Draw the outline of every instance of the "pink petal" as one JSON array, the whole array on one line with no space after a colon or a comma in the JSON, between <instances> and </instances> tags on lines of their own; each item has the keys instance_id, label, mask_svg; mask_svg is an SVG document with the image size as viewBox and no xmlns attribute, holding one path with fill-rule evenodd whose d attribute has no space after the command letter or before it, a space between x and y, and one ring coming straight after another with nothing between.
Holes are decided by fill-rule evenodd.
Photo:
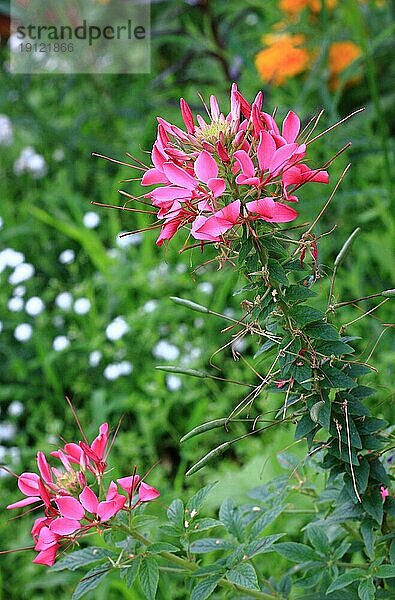
<instances>
[{"instance_id":1,"label":"pink petal","mask_svg":"<svg viewBox=\"0 0 395 600\"><path fill-rule=\"evenodd\" d=\"M37 502L41 502L43 500L39 497L30 496L14 503L7 505L6 508L9 509L17 508L26 506Z\"/></svg>"},{"instance_id":2,"label":"pink petal","mask_svg":"<svg viewBox=\"0 0 395 600\"><path fill-rule=\"evenodd\" d=\"M192 111L186 101L182 98L180 100L180 105L182 116L188 132L189 134L193 134L195 129Z\"/></svg>"},{"instance_id":3,"label":"pink petal","mask_svg":"<svg viewBox=\"0 0 395 600\"><path fill-rule=\"evenodd\" d=\"M299 214L292 208L280 202L274 202L272 198L268 197L247 203L247 209L251 212L257 213L260 217L263 220L276 223L293 221Z\"/></svg>"},{"instance_id":4,"label":"pink petal","mask_svg":"<svg viewBox=\"0 0 395 600\"><path fill-rule=\"evenodd\" d=\"M215 179L218 175L218 166L214 158L204 149L199 155L195 162L194 166L194 170L197 177L201 182L207 183L209 179Z\"/></svg>"},{"instance_id":5,"label":"pink petal","mask_svg":"<svg viewBox=\"0 0 395 600\"><path fill-rule=\"evenodd\" d=\"M136 489L136 487L140 480L140 477L137 475L133 476L131 476L118 479L117 480L117 481L121 488L129 494L130 494L132 490Z\"/></svg>"},{"instance_id":6,"label":"pink petal","mask_svg":"<svg viewBox=\"0 0 395 600\"><path fill-rule=\"evenodd\" d=\"M181 199L186 198L191 198L191 191L187 189L183 188L170 186L162 187L154 189L149 195L154 201L169 200Z\"/></svg>"},{"instance_id":7,"label":"pink petal","mask_svg":"<svg viewBox=\"0 0 395 600\"><path fill-rule=\"evenodd\" d=\"M264 171L268 169L273 157L276 150L276 145L272 137L266 130L260 132L260 140L257 149L257 153L258 163L261 170Z\"/></svg>"},{"instance_id":8,"label":"pink petal","mask_svg":"<svg viewBox=\"0 0 395 600\"><path fill-rule=\"evenodd\" d=\"M298 214L296 210L284 204L279 202L275 202L275 209L272 221L277 223L288 222L292 221L297 218Z\"/></svg>"},{"instance_id":9,"label":"pink petal","mask_svg":"<svg viewBox=\"0 0 395 600\"><path fill-rule=\"evenodd\" d=\"M99 430L99 434L91 444L91 448L100 461L103 457L108 440L108 430L109 428L107 423L105 423L100 426Z\"/></svg>"},{"instance_id":10,"label":"pink petal","mask_svg":"<svg viewBox=\"0 0 395 600\"><path fill-rule=\"evenodd\" d=\"M96 515L99 503L98 499L94 492L87 485L84 489L79 496L80 501L83 507L88 511Z\"/></svg>"},{"instance_id":11,"label":"pink petal","mask_svg":"<svg viewBox=\"0 0 395 600\"><path fill-rule=\"evenodd\" d=\"M44 550L53 545L57 543L58 539L57 534L53 533L46 525L40 529L38 540L35 546L35 550Z\"/></svg>"},{"instance_id":12,"label":"pink petal","mask_svg":"<svg viewBox=\"0 0 395 600\"><path fill-rule=\"evenodd\" d=\"M178 219L174 219L174 220L167 223L162 227L161 232L159 236L156 241L156 246L162 246L163 242L168 240L172 238L175 234L182 224L182 221Z\"/></svg>"},{"instance_id":13,"label":"pink petal","mask_svg":"<svg viewBox=\"0 0 395 600\"><path fill-rule=\"evenodd\" d=\"M146 502L154 500L161 495L160 494L155 488L154 488L142 482L139 488L139 500L142 502Z\"/></svg>"},{"instance_id":14,"label":"pink petal","mask_svg":"<svg viewBox=\"0 0 395 600\"><path fill-rule=\"evenodd\" d=\"M236 177L236 183L239 185L250 185L258 187L261 183L259 177L247 177L241 173Z\"/></svg>"},{"instance_id":15,"label":"pink petal","mask_svg":"<svg viewBox=\"0 0 395 600\"><path fill-rule=\"evenodd\" d=\"M52 483L52 477L49 465L45 456L42 452L38 452L37 455L37 461L39 470L43 480L47 483Z\"/></svg>"},{"instance_id":16,"label":"pink petal","mask_svg":"<svg viewBox=\"0 0 395 600\"><path fill-rule=\"evenodd\" d=\"M72 462L76 464L80 464L82 456L83 456L83 452L79 445L75 443L68 443L64 445L64 450L68 457L70 462Z\"/></svg>"},{"instance_id":17,"label":"pink petal","mask_svg":"<svg viewBox=\"0 0 395 600\"><path fill-rule=\"evenodd\" d=\"M54 545L54 546L43 551L39 552L39 553L32 562L36 564L40 564L48 566L52 566L55 562L56 558L56 554L59 546L58 545Z\"/></svg>"},{"instance_id":18,"label":"pink petal","mask_svg":"<svg viewBox=\"0 0 395 600\"><path fill-rule=\"evenodd\" d=\"M255 176L255 168L253 163L251 159L248 155L244 150L238 150L233 155L240 167L243 175L251 177Z\"/></svg>"},{"instance_id":19,"label":"pink petal","mask_svg":"<svg viewBox=\"0 0 395 600\"><path fill-rule=\"evenodd\" d=\"M50 525L50 530L54 533L62 536L69 535L80 529L81 525L78 520L75 520L61 517L61 518L54 519Z\"/></svg>"},{"instance_id":20,"label":"pink petal","mask_svg":"<svg viewBox=\"0 0 395 600\"><path fill-rule=\"evenodd\" d=\"M35 473L26 472L21 474L18 478L18 486L21 492L27 496L37 496L39 492L39 483L40 479L38 475Z\"/></svg>"},{"instance_id":21,"label":"pink petal","mask_svg":"<svg viewBox=\"0 0 395 600\"><path fill-rule=\"evenodd\" d=\"M158 142L155 142L153 146L152 152L151 155L152 161L155 167L161 171L163 164L167 159L159 149L158 146Z\"/></svg>"},{"instance_id":22,"label":"pink petal","mask_svg":"<svg viewBox=\"0 0 395 600\"><path fill-rule=\"evenodd\" d=\"M300 119L293 111L289 111L283 122L282 133L283 136L288 143L289 144L295 142L296 139L299 133L300 127Z\"/></svg>"},{"instance_id":23,"label":"pink petal","mask_svg":"<svg viewBox=\"0 0 395 600\"><path fill-rule=\"evenodd\" d=\"M270 173L274 174L276 171L278 172L285 167L288 160L294 153L297 148L298 148L297 144L288 144L290 145L285 145L276 150L270 163L269 168Z\"/></svg>"},{"instance_id":24,"label":"pink petal","mask_svg":"<svg viewBox=\"0 0 395 600\"><path fill-rule=\"evenodd\" d=\"M261 199L250 202L246 204L247 210L250 212L256 213L263 218L272 219L274 212L274 200L270 197L266 197Z\"/></svg>"},{"instance_id":25,"label":"pink petal","mask_svg":"<svg viewBox=\"0 0 395 600\"><path fill-rule=\"evenodd\" d=\"M108 501L113 500L119 495L117 486L115 482L113 481L111 481L106 495L106 500Z\"/></svg>"},{"instance_id":26,"label":"pink petal","mask_svg":"<svg viewBox=\"0 0 395 600\"><path fill-rule=\"evenodd\" d=\"M210 95L210 106L211 116L213 120L217 120L218 119L220 115L220 111L217 99L214 95Z\"/></svg>"},{"instance_id":27,"label":"pink petal","mask_svg":"<svg viewBox=\"0 0 395 600\"><path fill-rule=\"evenodd\" d=\"M105 501L100 503L97 510L97 515L100 519L101 522L105 522L114 516L122 508L114 501ZM126 497L123 497L123 500L126 501Z\"/></svg>"},{"instance_id":28,"label":"pink petal","mask_svg":"<svg viewBox=\"0 0 395 600\"><path fill-rule=\"evenodd\" d=\"M85 516L85 512L83 507L79 501L75 498L68 496L63 496L56 499L56 503L62 516L67 518L79 520Z\"/></svg>"},{"instance_id":29,"label":"pink petal","mask_svg":"<svg viewBox=\"0 0 395 600\"><path fill-rule=\"evenodd\" d=\"M224 180L221 178L214 178L208 180L207 184L209 188L213 193L214 198L216 198L223 194L226 188L226 184Z\"/></svg>"},{"instance_id":30,"label":"pink petal","mask_svg":"<svg viewBox=\"0 0 395 600\"><path fill-rule=\"evenodd\" d=\"M165 174L160 170L156 168L153 168L146 171L143 176L141 181L141 185L146 186L169 183L169 181Z\"/></svg>"},{"instance_id":31,"label":"pink petal","mask_svg":"<svg viewBox=\"0 0 395 600\"><path fill-rule=\"evenodd\" d=\"M198 183L193 177L184 170L176 165L169 162L163 164L163 170L167 178L174 184L192 191L197 187Z\"/></svg>"},{"instance_id":32,"label":"pink petal","mask_svg":"<svg viewBox=\"0 0 395 600\"><path fill-rule=\"evenodd\" d=\"M52 521L52 519L47 517L42 517L35 519L31 532L34 539L40 532L43 527L48 527Z\"/></svg>"},{"instance_id":33,"label":"pink petal","mask_svg":"<svg viewBox=\"0 0 395 600\"><path fill-rule=\"evenodd\" d=\"M219 241L222 235L234 226L238 219L240 214L240 201L236 200L211 216L207 218L205 217L198 217L194 222L192 228L192 234L195 239L206 241Z\"/></svg>"}]
</instances>

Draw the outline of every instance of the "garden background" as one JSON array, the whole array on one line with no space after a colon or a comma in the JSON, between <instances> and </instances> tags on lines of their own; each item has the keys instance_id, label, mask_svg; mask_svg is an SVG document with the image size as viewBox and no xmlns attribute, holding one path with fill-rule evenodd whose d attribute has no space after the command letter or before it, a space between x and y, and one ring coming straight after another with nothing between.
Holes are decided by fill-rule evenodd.
<instances>
[{"instance_id":1,"label":"garden background","mask_svg":"<svg viewBox=\"0 0 395 600\"><path fill-rule=\"evenodd\" d=\"M227 496L244 501L249 490L285 471L275 456L293 443L290 426L244 440L229 453L186 481L186 469L221 439L218 431L179 446L179 438L202 421L228 415L242 397L239 387L210 379L194 379L154 370L159 363L215 372L209 362L215 350L231 341L231 333L218 333L226 325L222 319L197 314L170 302L169 295L189 298L219 312L240 315L240 296L232 296L239 276L228 266L218 272L213 265L196 269L203 262L199 252L179 254L176 243L160 249L155 247L156 231L120 238L118 233L145 227L150 222L142 215L95 207L91 202L122 205L117 189L140 195L139 181L121 182L137 175L127 168L91 156L92 151L124 161L126 151L147 162L159 115L180 126L178 99L183 96L195 111L203 111L197 91L207 100L213 92L226 112L230 82L236 80L243 94L250 99L262 88L268 113L276 107L282 118L292 108L306 121L321 108L326 109L320 124L322 130L356 109L366 109L316 145L315 161L322 164L350 139L352 147L333 164L330 180L334 183L348 162L353 164L318 229L319 234L338 227L321 242L319 258L323 275L330 273L336 253L357 225L362 231L337 278L336 296L340 302L394 287L393 202L390 162L393 145L393 10L390 2L343 0L320 8L317 2L207 1L172 1L152 3L152 72L147 75L10 75L7 70L8 48L3 43L0 97L1 219L0 242L0 353L1 389L0 462L17 473L34 469L36 450L52 451L60 438L68 441L78 438L77 428L64 396L70 397L90 440L95 436L99 425L106 420L114 427L124 415L110 462L116 477L138 465L142 473L158 462L149 479L162 493L152 512L162 514L175 495L186 497L205 482L220 481L206 503L208 514ZM32 564L30 551L1 557L2 598L13 599L68 599L79 576L62 572L49 574L45 568ZM394 340L391 329L387 327L369 361L378 371L365 379L379 388L373 414L393 422ZM250 362L256 350L248 337L235 347L229 346L213 358L222 377L250 382L254 377L243 360L234 361L233 348ZM390 303L352 325L350 335L360 336L357 349L366 359L391 316ZM12 521L3 509L0 526L1 550L30 545L26 519ZM307 52L296 71L278 81L266 74L264 50L271 49L270 60L278 60L278 74L289 67L287 43ZM329 193L314 185L304 192L299 208L301 223L316 215ZM93 597L139 600L144 597L137 587L128 590L118 579L108 579ZM358 47L353 62L335 72L348 48L330 60L332 43L346 41ZM13 477L2 471L0 481L2 507L20 497ZM306 516L278 519L294 541L299 541ZM290 564L272 553L265 558L266 573L280 577ZM162 585L159 598L183 598L178 589ZM340 322L350 321L363 313L351 305L343 311ZM264 407L279 406L275 395L260 399ZM329 288L324 277L318 287L322 300ZM366 311L379 303L373 299L363 304ZM291 451L302 457L304 450L299 443ZM299 12L288 7L298 4L306 6Z\"/></svg>"}]
</instances>

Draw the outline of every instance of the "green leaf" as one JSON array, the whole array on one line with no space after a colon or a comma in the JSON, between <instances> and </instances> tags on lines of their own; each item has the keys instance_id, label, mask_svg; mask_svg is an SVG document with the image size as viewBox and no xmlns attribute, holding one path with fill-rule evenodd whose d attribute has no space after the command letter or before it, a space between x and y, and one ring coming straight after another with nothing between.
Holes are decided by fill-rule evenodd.
<instances>
[{"instance_id":1,"label":"green leaf","mask_svg":"<svg viewBox=\"0 0 395 600\"><path fill-rule=\"evenodd\" d=\"M313 324L306 327L305 332L310 338L314 339L318 339L328 341L337 341L339 338L339 334L337 330L333 326L328 324L324 322L318 322Z\"/></svg>"},{"instance_id":2,"label":"green leaf","mask_svg":"<svg viewBox=\"0 0 395 600\"><path fill-rule=\"evenodd\" d=\"M253 358L255 359L274 346L277 345L276 342L273 341L269 339L260 346L256 353L255 353Z\"/></svg>"},{"instance_id":3,"label":"green leaf","mask_svg":"<svg viewBox=\"0 0 395 600\"><path fill-rule=\"evenodd\" d=\"M270 281L274 281L286 286L289 283L287 277L286 272L283 268L279 262L273 259L269 259L268 261L269 277Z\"/></svg>"},{"instance_id":4,"label":"green leaf","mask_svg":"<svg viewBox=\"0 0 395 600\"><path fill-rule=\"evenodd\" d=\"M120 573L121 578L125 581L127 587L130 588L134 582L138 574L140 564L141 560L141 556L136 556L130 564L130 565L121 568Z\"/></svg>"},{"instance_id":5,"label":"green leaf","mask_svg":"<svg viewBox=\"0 0 395 600\"><path fill-rule=\"evenodd\" d=\"M316 292L302 285L290 285L285 291L285 302L295 302L307 299L307 298L317 296Z\"/></svg>"},{"instance_id":6,"label":"green leaf","mask_svg":"<svg viewBox=\"0 0 395 600\"><path fill-rule=\"evenodd\" d=\"M339 576L336 580L331 583L326 592L328 594L335 591L343 588L358 580L367 573L361 569L357 568L355 569L351 569L345 573Z\"/></svg>"},{"instance_id":7,"label":"green leaf","mask_svg":"<svg viewBox=\"0 0 395 600\"><path fill-rule=\"evenodd\" d=\"M393 539L390 546L390 550L389 554L390 560L393 565L395 565L395 539Z\"/></svg>"},{"instance_id":8,"label":"green leaf","mask_svg":"<svg viewBox=\"0 0 395 600\"><path fill-rule=\"evenodd\" d=\"M380 566L373 570L373 575L376 577L384 579L389 578L395 578L395 566L393 565L386 564Z\"/></svg>"},{"instance_id":9,"label":"green leaf","mask_svg":"<svg viewBox=\"0 0 395 600\"><path fill-rule=\"evenodd\" d=\"M311 561L319 561L320 559L314 550L310 547L304 544L293 542L285 542L276 544L273 549L277 552L282 556L293 562L298 563L306 562Z\"/></svg>"},{"instance_id":10,"label":"green leaf","mask_svg":"<svg viewBox=\"0 0 395 600\"><path fill-rule=\"evenodd\" d=\"M340 341L322 341L315 344L315 348L317 352L326 356L340 356L352 353L356 351L351 346Z\"/></svg>"},{"instance_id":11,"label":"green leaf","mask_svg":"<svg viewBox=\"0 0 395 600\"><path fill-rule=\"evenodd\" d=\"M346 374L353 378L357 378L371 372L371 368L365 365L357 364L352 363L354 364L349 364L345 369Z\"/></svg>"},{"instance_id":12,"label":"green leaf","mask_svg":"<svg viewBox=\"0 0 395 600\"><path fill-rule=\"evenodd\" d=\"M376 390L372 388L365 386L356 386L350 393L354 398L361 399L366 398L376 393Z\"/></svg>"},{"instance_id":13,"label":"green leaf","mask_svg":"<svg viewBox=\"0 0 395 600\"><path fill-rule=\"evenodd\" d=\"M196 554L202 554L219 550L230 549L234 549L234 544L226 540L219 538L202 538L191 543L189 547L190 552Z\"/></svg>"},{"instance_id":14,"label":"green leaf","mask_svg":"<svg viewBox=\"0 0 395 600\"><path fill-rule=\"evenodd\" d=\"M281 505L271 510L264 513L256 520L251 529L250 535L250 539L253 540L257 538L263 530L275 520L283 511L285 507Z\"/></svg>"},{"instance_id":15,"label":"green leaf","mask_svg":"<svg viewBox=\"0 0 395 600\"><path fill-rule=\"evenodd\" d=\"M320 311L312 307L304 305L295 305L289 312L290 317L294 320L297 325L302 328L305 326L318 321L323 321L325 315Z\"/></svg>"},{"instance_id":16,"label":"green leaf","mask_svg":"<svg viewBox=\"0 0 395 600\"><path fill-rule=\"evenodd\" d=\"M187 502L186 509L190 514L193 511L197 511L200 509L206 498L211 491L217 484L219 482L215 482L207 485L201 489Z\"/></svg>"},{"instance_id":17,"label":"green leaf","mask_svg":"<svg viewBox=\"0 0 395 600\"><path fill-rule=\"evenodd\" d=\"M191 533L203 531L213 528L218 526L223 527L223 526L222 522L216 519L210 518L203 518L198 520L193 523L193 529L192 527Z\"/></svg>"},{"instance_id":18,"label":"green leaf","mask_svg":"<svg viewBox=\"0 0 395 600\"><path fill-rule=\"evenodd\" d=\"M178 552L180 549L172 544L165 542L156 542L146 547L146 551L152 554L158 554L162 552L166 552L173 553Z\"/></svg>"},{"instance_id":19,"label":"green leaf","mask_svg":"<svg viewBox=\"0 0 395 600\"><path fill-rule=\"evenodd\" d=\"M381 526L382 521L383 517L383 504L380 492L378 488L376 489L369 489L367 494L362 497L362 505L366 512Z\"/></svg>"},{"instance_id":20,"label":"green leaf","mask_svg":"<svg viewBox=\"0 0 395 600\"><path fill-rule=\"evenodd\" d=\"M174 499L170 505L167 511L167 517L177 528L184 529L184 523L185 515L184 506L183 502L179 499Z\"/></svg>"},{"instance_id":21,"label":"green leaf","mask_svg":"<svg viewBox=\"0 0 395 600\"><path fill-rule=\"evenodd\" d=\"M324 555L328 555L330 548L328 537L326 534L324 527L312 525L307 528L307 535L311 544L315 549L315 550Z\"/></svg>"},{"instance_id":22,"label":"green leaf","mask_svg":"<svg viewBox=\"0 0 395 600\"><path fill-rule=\"evenodd\" d=\"M75 551L70 554L66 555L60 560L52 566L52 571L60 571L66 569L74 571L81 567L113 556L113 552L99 547L92 547L94 546Z\"/></svg>"},{"instance_id":23,"label":"green leaf","mask_svg":"<svg viewBox=\"0 0 395 600\"><path fill-rule=\"evenodd\" d=\"M383 428L387 426L387 421L373 417L368 417L363 420L359 425L359 431L361 435L368 435L374 433Z\"/></svg>"},{"instance_id":24,"label":"green leaf","mask_svg":"<svg viewBox=\"0 0 395 600\"><path fill-rule=\"evenodd\" d=\"M374 600L375 598L375 587L373 582L371 578L369 578L361 581L358 588L358 593L360 600Z\"/></svg>"},{"instance_id":25,"label":"green leaf","mask_svg":"<svg viewBox=\"0 0 395 600\"><path fill-rule=\"evenodd\" d=\"M237 585L243 586L249 589L259 589L257 577L255 570L251 564L247 563L241 563L226 574L226 579L230 582Z\"/></svg>"},{"instance_id":26,"label":"green leaf","mask_svg":"<svg viewBox=\"0 0 395 600\"><path fill-rule=\"evenodd\" d=\"M312 370L309 364L304 362L300 365L296 364L292 364L290 370L290 375L301 385L306 389L310 390L312 386Z\"/></svg>"},{"instance_id":27,"label":"green leaf","mask_svg":"<svg viewBox=\"0 0 395 600\"><path fill-rule=\"evenodd\" d=\"M314 423L318 423L328 431L329 431L330 426L331 404L329 398L324 399L326 400L321 400L317 402L311 407L310 412L310 417Z\"/></svg>"},{"instance_id":28,"label":"green leaf","mask_svg":"<svg viewBox=\"0 0 395 600\"><path fill-rule=\"evenodd\" d=\"M101 566L94 567L94 568L87 572L85 576L81 579L74 591L72 596L72 600L78 600L84 595L88 592L96 588L99 584L110 571L110 565Z\"/></svg>"},{"instance_id":29,"label":"green leaf","mask_svg":"<svg viewBox=\"0 0 395 600\"><path fill-rule=\"evenodd\" d=\"M273 544L279 539L286 534L272 534L274 535L266 536L261 539L253 541L245 546L245 554L250 558L263 553L274 551Z\"/></svg>"},{"instance_id":30,"label":"green leaf","mask_svg":"<svg viewBox=\"0 0 395 600\"><path fill-rule=\"evenodd\" d=\"M233 500L230 498L226 498L222 504L219 511L219 518L226 528L230 534L238 539L238 541L242 541L244 534L244 527L239 510L235 506Z\"/></svg>"},{"instance_id":31,"label":"green leaf","mask_svg":"<svg viewBox=\"0 0 395 600\"><path fill-rule=\"evenodd\" d=\"M358 490L360 494L364 494L366 490L368 483L370 471L370 464L366 457L364 457L360 460L360 464L354 468L354 472Z\"/></svg>"},{"instance_id":32,"label":"green leaf","mask_svg":"<svg viewBox=\"0 0 395 600\"><path fill-rule=\"evenodd\" d=\"M356 387L356 382L352 379L341 370L326 363L321 366L320 372L324 377L323 383L327 386L335 388L345 389L345 388L349 389L355 387Z\"/></svg>"},{"instance_id":33,"label":"green leaf","mask_svg":"<svg viewBox=\"0 0 395 600\"><path fill-rule=\"evenodd\" d=\"M153 557L145 557L141 562L139 573L139 579L141 587L147 599L148 600L155 600L159 579L159 570L157 562Z\"/></svg>"},{"instance_id":34,"label":"green leaf","mask_svg":"<svg viewBox=\"0 0 395 600\"><path fill-rule=\"evenodd\" d=\"M316 424L311 418L309 414L305 414L307 415L302 416L297 425L295 432L295 440L301 439L316 428Z\"/></svg>"},{"instance_id":35,"label":"green leaf","mask_svg":"<svg viewBox=\"0 0 395 600\"><path fill-rule=\"evenodd\" d=\"M214 575L197 584L193 589L189 600L205 600L210 597L216 588L218 583L221 578L221 575Z\"/></svg>"},{"instance_id":36,"label":"green leaf","mask_svg":"<svg viewBox=\"0 0 395 600\"><path fill-rule=\"evenodd\" d=\"M370 560L374 560L374 542L373 523L372 519L366 518L361 522L361 533L363 541L365 545L366 553L369 556Z\"/></svg>"}]
</instances>

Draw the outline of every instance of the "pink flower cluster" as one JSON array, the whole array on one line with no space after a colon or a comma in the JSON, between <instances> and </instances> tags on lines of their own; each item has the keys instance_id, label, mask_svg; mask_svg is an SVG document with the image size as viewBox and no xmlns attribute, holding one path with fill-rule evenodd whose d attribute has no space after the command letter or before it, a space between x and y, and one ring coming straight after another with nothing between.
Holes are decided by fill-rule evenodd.
<instances>
[{"instance_id":1,"label":"pink flower cluster","mask_svg":"<svg viewBox=\"0 0 395 600\"><path fill-rule=\"evenodd\" d=\"M54 564L61 543L71 544L77 536L85 535L91 528L105 524L122 509L131 510L141 503L155 500L160 495L157 490L143 482L137 474L110 482L104 500L100 501L96 494L87 483L86 475L92 474L100 485L106 468L108 438L108 424L104 423L99 430L99 434L91 444L84 442L66 444L63 449L50 453L61 461L62 468L51 467L42 451L37 453L37 462L40 475L28 472L22 473L18 478L18 487L26 497L18 502L8 505L8 509L23 507L36 504L44 509L44 517L36 518L32 530L34 549L39 552L33 562L50 566ZM119 488L127 494L120 493Z\"/></svg>"},{"instance_id":2,"label":"pink flower cluster","mask_svg":"<svg viewBox=\"0 0 395 600\"><path fill-rule=\"evenodd\" d=\"M211 96L207 122L198 114L194 120L192 112L185 100L181 98L181 111L186 131L158 117L158 134L151 153L153 167L147 169L142 178L142 186L158 186L145 196L151 200L161 224L161 232L157 241L158 246L171 238L183 226L189 224L191 235L202 243L225 241L228 233L236 227L258 219L268 222L277 223L294 221L298 213L285 202L297 202L296 189L308 182L328 183L328 174L325 170L311 169L303 162L306 152L306 144L298 141L300 130L300 118L290 110L283 122L281 132L273 116L261 110L263 98L260 91L251 106L233 83L231 91L231 110L227 116L221 113L215 96Z\"/></svg>"}]
</instances>

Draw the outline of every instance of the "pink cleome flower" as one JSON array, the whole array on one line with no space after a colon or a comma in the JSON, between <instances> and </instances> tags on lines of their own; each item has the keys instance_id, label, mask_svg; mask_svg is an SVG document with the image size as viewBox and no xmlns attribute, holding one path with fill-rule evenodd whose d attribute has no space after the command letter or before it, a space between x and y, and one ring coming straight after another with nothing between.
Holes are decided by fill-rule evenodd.
<instances>
[{"instance_id":1,"label":"pink cleome flower","mask_svg":"<svg viewBox=\"0 0 395 600\"><path fill-rule=\"evenodd\" d=\"M300 186L308 182L328 183L328 174L325 170L313 169L303 162L306 152L306 145L298 141L300 130L300 118L291 110L283 121L281 132L273 116L262 111L262 92L258 93L251 106L233 83L231 91L231 110L227 116L221 113L215 96L211 96L208 123L199 115L194 119L191 109L183 98L180 102L186 132L158 117L158 131L151 155L153 166L144 173L141 182L143 186L156 186L146 195L157 211L158 220L162 221L160 234L157 240L158 245L172 238L181 227L189 224L192 237L202 242L213 242L226 241L230 233L237 234L237 228L245 224L259 219L271 223L291 222L297 217L297 211L284 202L298 202L298 197L294 193Z\"/></svg>"},{"instance_id":2,"label":"pink cleome flower","mask_svg":"<svg viewBox=\"0 0 395 600\"><path fill-rule=\"evenodd\" d=\"M37 555L33 562L50 566L54 564L58 551L62 544L70 544L78 537L85 535L92 527L99 528L110 520L121 510L133 510L137 505L154 500L160 495L156 489L143 482L138 474L118 480L119 487L128 494L119 493L117 484L111 480L104 500L100 500L91 487L87 485L87 474L102 488L102 478L106 467L108 435L108 425L104 424L100 427L99 434L92 443L66 444L63 450L50 453L62 462L62 468L51 467L42 451L37 453L37 462L39 474L27 472L18 476L18 487L26 497L7 506L8 509L21 508L35 504L44 511L44 516L36 519L31 531Z\"/></svg>"}]
</instances>

